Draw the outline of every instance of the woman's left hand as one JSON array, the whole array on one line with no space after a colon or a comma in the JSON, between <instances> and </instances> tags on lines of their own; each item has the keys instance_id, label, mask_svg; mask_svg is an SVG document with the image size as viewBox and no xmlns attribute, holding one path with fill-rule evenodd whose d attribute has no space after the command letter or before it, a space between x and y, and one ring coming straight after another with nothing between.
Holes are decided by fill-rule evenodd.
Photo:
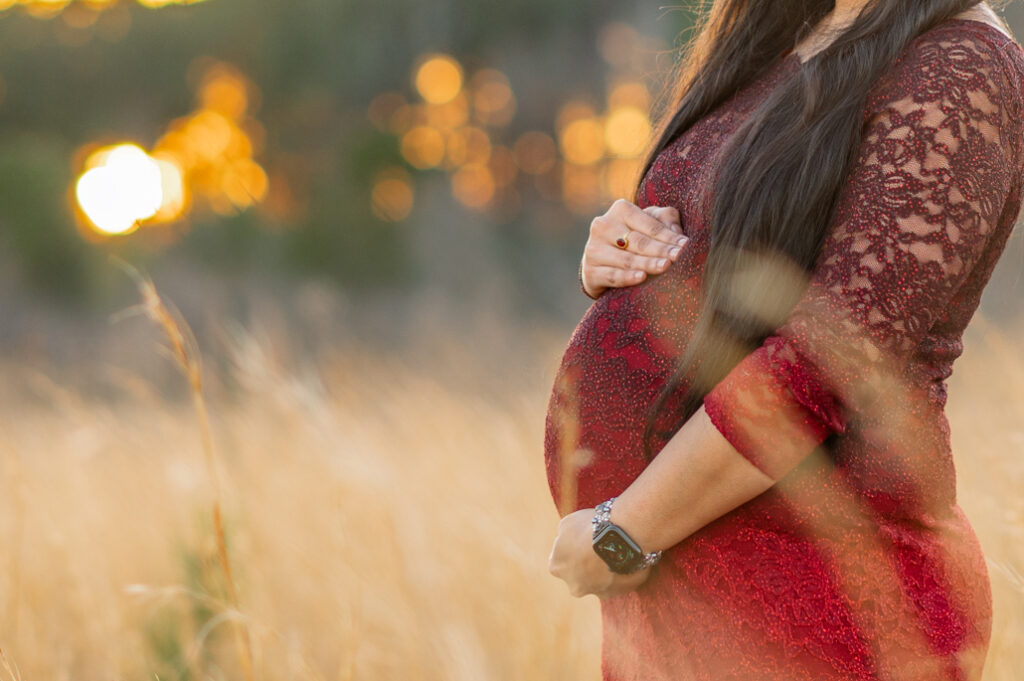
<instances>
[{"instance_id":1,"label":"woman's left hand","mask_svg":"<svg viewBox=\"0 0 1024 681\"><path fill-rule=\"evenodd\" d=\"M615 596L635 589L648 579L651 567L626 575L613 573L604 561L597 555L592 546L593 531L591 522L596 509L590 508L570 513L561 519L549 559L549 572L566 582L572 595L579 598L593 593L600 598Z\"/></svg>"}]
</instances>

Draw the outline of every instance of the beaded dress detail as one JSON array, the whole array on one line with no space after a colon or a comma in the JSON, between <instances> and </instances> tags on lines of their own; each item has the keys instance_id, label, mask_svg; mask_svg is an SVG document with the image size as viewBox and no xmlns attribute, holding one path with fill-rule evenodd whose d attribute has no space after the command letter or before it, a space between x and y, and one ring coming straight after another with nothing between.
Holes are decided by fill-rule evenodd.
<instances>
[{"instance_id":1,"label":"beaded dress detail","mask_svg":"<svg viewBox=\"0 0 1024 681\"><path fill-rule=\"evenodd\" d=\"M1013 39L983 21L950 19L915 38L871 90L864 106L863 133L823 249L793 308L764 343L742 359L707 395L703 404L714 425L751 462L777 481L771 488L667 549L646 582L634 591L601 601L603 681L979 681L991 634L992 602L986 563L974 531L956 501L956 481L945 409L945 381L962 349L961 338L1019 215L1024 167L1024 50ZM555 378L545 423L544 452L549 488L562 516L620 494L646 467L642 439L647 412L670 376L696 320L718 150L765 96L802 63L791 52L668 145L640 184L640 205L676 206L690 240L666 272L631 287L608 289L591 305L571 336ZM681 425L670 398L656 419L655 455Z\"/></svg>"}]
</instances>

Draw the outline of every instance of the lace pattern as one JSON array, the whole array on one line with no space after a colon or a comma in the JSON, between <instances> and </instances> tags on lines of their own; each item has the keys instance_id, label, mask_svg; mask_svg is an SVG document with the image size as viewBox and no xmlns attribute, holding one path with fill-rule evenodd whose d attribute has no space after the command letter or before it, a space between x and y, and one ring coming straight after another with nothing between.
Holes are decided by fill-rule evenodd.
<instances>
[{"instance_id":1,"label":"lace pattern","mask_svg":"<svg viewBox=\"0 0 1024 681\"><path fill-rule=\"evenodd\" d=\"M864 108L864 133L829 236L809 280L802 280L796 305L770 337L709 391L704 406L715 425L746 458L777 480L773 487L669 548L641 589L603 602L603 681L846 681L852 679L896 681L979 681L991 630L991 596L983 554L972 529L957 504L943 383L961 349L961 338L1021 208L1024 49L989 25L967 20L950 20L918 37L874 88ZM545 464L551 493L562 515L620 494L647 465L640 451L646 411L667 381L696 321L698 290L708 246L708 215L719 148L759 101L800 63L794 56L782 60L686 132L659 156L640 186L644 205L674 205L691 240L667 271L630 288L606 290L590 307L571 337L557 372L545 424ZM674 398L659 416L659 429L678 429Z\"/></svg>"}]
</instances>

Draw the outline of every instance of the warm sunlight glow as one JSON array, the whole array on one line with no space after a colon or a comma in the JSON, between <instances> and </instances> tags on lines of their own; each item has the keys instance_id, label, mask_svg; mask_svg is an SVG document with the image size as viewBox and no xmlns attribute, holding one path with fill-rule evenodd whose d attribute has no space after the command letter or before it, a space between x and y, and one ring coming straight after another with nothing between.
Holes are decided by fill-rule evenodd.
<instances>
[{"instance_id":1,"label":"warm sunlight glow","mask_svg":"<svg viewBox=\"0 0 1024 681\"><path fill-rule=\"evenodd\" d=\"M243 116L249 107L249 95L246 81L238 72L224 64L216 64L205 73L200 86L199 103L202 108L222 115L229 119L237 119Z\"/></svg>"},{"instance_id":2,"label":"warm sunlight glow","mask_svg":"<svg viewBox=\"0 0 1024 681\"><path fill-rule=\"evenodd\" d=\"M513 151L507 147L502 145L496 145L492 147L488 165L496 186L505 187L511 185L515 180L518 174L518 168Z\"/></svg>"},{"instance_id":3,"label":"warm sunlight glow","mask_svg":"<svg viewBox=\"0 0 1024 681\"><path fill-rule=\"evenodd\" d=\"M85 28L92 25L97 13L110 8L117 4L117 0L0 0L0 12L18 6L22 7L29 15L43 19L48 19L62 13L72 14L70 18L66 23L73 28ZM190 5L200 3L206 0L135 0L139 5L152 9L156 9L176 5ZM93 20L88 20L91 14Z\"/></svg>"},{"instance_id":4,"label":"warm sunlight glow","mask_svg":"<svg viewBox=\"0 0 1024 681\"><path fill-rule=\"evenodd\" d=\"M645 112L649 110L651 105L651 94L645 83L633 81L623 81L613 86L608 93L607 98L608 107L612 109L619 107L634 107Z\"/></svg>"},{"instance_id":5,"label":"warm sunlight glow","mask_svg":"<svg viewBox=\"0 0 1024 681\"><path fill-rule=\"evenodd\" d=\"M492 146L489 135L482 129L476 127L468 126L452 131L448 136L446 142L446 166L452 168L471 163L486 163L490 157Z\"/></svg>"},{"instance_id":6,"label":"warm sunlight glow","mask_svg":"<svg viewBox=\"0 0 1024 681\"><path fill-rule=\"evenodd\" d=\"M463 91L447 102L442 104L424 104L423 116L428 125L442 129L449 129L458 127L467 123L469 116L469 108L467 96Z\"/></svg>"},{"instance_id":7,"label":"warm sunlight glow","mask_svg":"<svg viewBox=\"0 0 1024 681\"><path fill-rule=\"evenodd\" d=\"M187 199L185 189L183 172L179 161L170 155L162 154L153 157L161 173L161 204L153 219L162 222L170 222L179 218L186 208Z\"/></svg>"},{"instance_id":8,"label":"warm sunlight glow","mask_svg":"<svg viewBox=\"0 0 1024 681\"><path fill-rule=\"evenodd\" d=\"M160 164L139 147L133 144L123 144L96 152L86 163L88 170L82 174L77 183L75 193L78 205L98 232L109 235L128 234L138 227L138 223L154 216L160 209L163 203L164 176Z\"/></svg>"},{"instance_id":9,"label":"warm sunlight glow","mask_svg":"<svg viewBox=\"0 0 1024 681\"><path fill-rule=\"evenodd\" d=\"M412 71L412 81L422 101L411 101L415 96L389 90L374 97L367 110L367 118L378 131L396 136L402 156L410 167L418 170L439 169L451 175L453 194L464 206L515 215L523 201L521 192L524 179L545 200L560 202L567 208L582 215L598 208L603 201L632 195L640 166L639 158L647 146L653 130L650 114L653 95L639 74L645 73L636 57L642 41L637 31L626 24L607 24L600 38L601 53L612 66L603 97L576 94L558 106L552 131L530 130L510 138L504 127L511 123L517 111L517 97L506 74L494 68L482 68L468 72L451 56L435 53L421 55ZM413 180L377 181L372 196L373 212L383 219L392 214L390 196L402 196Z\"/></svg>"},{"instance_id":10,"label":"warm sunlight glow","mask_svg":"<svg viewBox=\"0 0 1024 681\"><path fill-rule=\"evenodd\" d=\"M426 102L434 104L442 104L451 100L458 94L462 87L463 75L461 66L452 57L445 55L433 55L426 59L416 71L414 81L417 90Z\"/></svg>"},{"instance_id":11,"label":"warm sunlight glow","mask_svg":"<svg viewBox=\"0 0 1024 681\"><path fill-rule=\"evenodd\" d=\"M593 118L583 118L569 123L562 131L560 137L560 146L563 156L572 163L580 165L588 165L596 163L603 157L605 149L604 131L598 120Z\"/></svg>"},{"instance_id":12,"label":"warm sunlight glow","mask_svg":"<svg viewBox=\"0 0 1024 681\"><path fill-rule=\"evenodd\" d=\"M213 62L203 70L197 94L199 108L191 114L172 121L167 131L156 144L155 155L178 159L183 172L184 207L188 207L190 197L200 197L216 214L229 215L263 201L269 190L269 180L266 172L252 157L260 150L263 128L247 114L258 100L258 91L239 70L226 63Z\"/></svg>"},{"instance_id":13,"label":"warm sunlight glow","mask_svg":"<svg viewBox=\"0 0 1024 681\"><path fill-rule=\"evenodd\" d=\"M252 157L260 150L264 133L262 127L246 113L259 93L240 72L226 63L211 62L202 70L197 96L200 106L192 114L173 120L149 153L133 143L99 149L89 156L74 188L76 201L89 227L100 235L119 235L131 233L141 226L178 221L189 213L198 198L217 214L231 215L264 201L270 190L268 174Z\"/></svg>"},{"instance_id":14,"label":"warm sunlight glow","mask_svg":"<svg viewBox=\"0 0 1024 681\"><path fill-rule=\"evenodd\" d=\"M399 167L392 167L384 170L376 176L371 195L371 205L373 214L383 221L394 222L403 220L410 214L414 200L414 195L408 172Z\"/></svg>"},{"instance_id":15,"label":"warm sunlight glow","mask_svg":"<svg viewBox=\"0 0 1024 681\"><path fill-rule=\"evenodd\" d=\"M610 152L617 156L627 158L636 156L643 150L651 131L651 125L646 113L632 106L622 106L612 111L607 118L605 128L605 141Z\"/></svg>"},{"instance_id":16,"label":"warm sunlight glow","mask_svg":"<svg viewBox=\"0 0 1024 681\"><path fill-rule=\"evenodd\" d=\"M555 129L561 131L571 123L577 120L589 118L594 118L597 114L593 106L588 102L577 100L569 100L560 107L556 116Z\"/></svg>"},{"instance_id":17,"label":"warm sunlight glow","mask_svg":"<svg viewBox=\"0 0 1024 681\"><path fill-rule=\"evenodd\" d=\"M599 173L596 165L586 165L582 166L566 163L562 169L562 198L567 207L576 214L583 215L591 214L601 205L602 199L600 192Z\"/></svg>"},{"instance_id":18,"label":"warm sunlight glow","mask_svg":"<svg viewBox=\"0 0 1024 681\"><path fill-rule=\"evenodd\" d=\"M434 167L440 164L444 156L445 148L445 140L441 133L432 127L424 126L417 126L408 131L401 139L401 149L403 157L416 168L423 169Z\"/></svg>"},{"instance_id":19,"label":"warm sunlight glow","mask_svg":"<svg viewBox=\"0 0 1024 681\"><path fill-rule=\"evenodd\" d=\"M631 196L633 192L641 167L639 159L612 159L604 166L601 177L601 187L606 199L613 199Z\"/></svg>"},{"instance_id":20,"label":"warm sunlight glow","mask_svg":"<svg viewBox=\"0 0 1024 681\"><path fill-rule=\"evenodd\" d=\"M515 98L507 77L499 71L492 69L484 69L477 72L470 81L474 111L477 119L482 125L503 126L510 122L514 115L516 107Z\"/></svg>"},{"instance_id":21,"label":"warm sunlight glow","mask_svg":"<svg viewBox=\"0 0 1024 681\"><path fill-rule=\"evenodd\" d=\"M205 0L136 0L141 5L151 8L160 8L173 5L187 5L196 4Z\"/></svg>"},{"instance_id":22,"label":"warm sunlight glow","mask_svg":"<svg viewBox=\"0 0 1024 681\"><path fill-rule=\"evenodd\" d=\"M472 163L460 167L452 177L452 191L456 199L466 206L472 208L483 208L490 202L495 192L495 184L493 176L488 166L478 163Z\"/></svg>"}]
</instances>

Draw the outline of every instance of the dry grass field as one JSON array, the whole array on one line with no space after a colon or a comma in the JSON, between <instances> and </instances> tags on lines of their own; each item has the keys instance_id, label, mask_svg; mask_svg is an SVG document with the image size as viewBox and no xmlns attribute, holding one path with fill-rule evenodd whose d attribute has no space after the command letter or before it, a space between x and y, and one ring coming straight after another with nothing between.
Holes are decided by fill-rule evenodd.
<instances>
[{"instance_id":1,"label":"dry grass field","mask_svg":"<svg viewBox=\"0 0 1024 681\"><path fill-rule=\"evenodd\" d=\"M240 332L212 359L207 391L227 547L239 604L233 605L221 570L211 517L213 493L194 409L187 395L112 369L104 390L84 390L55 372L25 368L14 357L4 361L0 403L0 643L0 679L30 681L150 679L243 679L250 649L253 679L473 681L598 678L599 610L596 598L576 600L545 569L557 517L544 481L541 436L549 383L569 330L535 334L536 354L474 383L368 348L348 348L304 361L282 361L267 340ZM976 320L950 383L949 409L959 469L960 499L989 556L997 619L985 681L1018 681L1024 656L1024 345ZM234 632L248 635L240 649Z\"/></svg>"}]
</instances>

